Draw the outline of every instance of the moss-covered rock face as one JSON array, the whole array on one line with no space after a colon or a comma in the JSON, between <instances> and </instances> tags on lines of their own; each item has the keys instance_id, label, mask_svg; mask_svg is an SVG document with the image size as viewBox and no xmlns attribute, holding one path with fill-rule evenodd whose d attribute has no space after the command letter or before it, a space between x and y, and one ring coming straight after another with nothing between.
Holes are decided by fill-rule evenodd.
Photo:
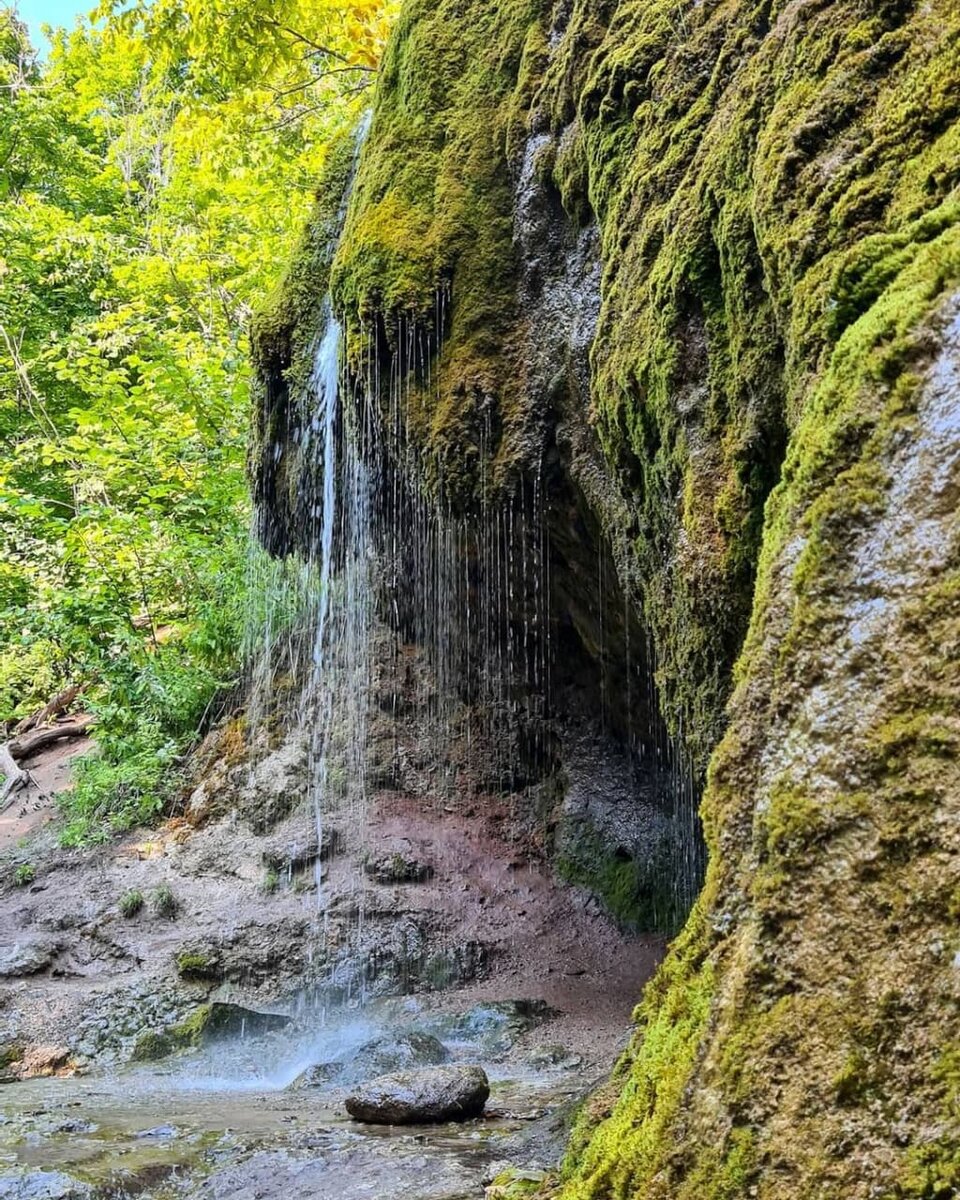
<instances>
[{"instance_id":1,"label":"moss-covered rock face","mask_svg":"<svg viewBox=\"0 0 960 1200\"><path fill-rule=\"evenodd\" d=\"M960 474L960 13L954 0L570 0L555 7L527 0L409 0L387 58L350 215L330 274L359 372L372 339L380 358L409 379L403 416L429 485L459 497L556 458L614 549L624 587L649 629L665 718L698 765L712 756L703 813L712 857L703 896L638 1011L638 1032L611 1085L583 1114L558 1191L567 1199L953 1197L958 1191L960 824ZM575 338L549 335L589 298L591 263L600 266L599 307L586 379L574 361ZM575 550L556 585L576 593ZM625 891L623 863L612 865L610 890Z\"/></svg>"},{"instance_id":2,"label":"moss-covered rock face","mask_svg":"<svg viewBox=\"0 0 960 1200\"><path fill-rule=\"evenodd\" d=\"M758 600L727 732L714 758L704 808L713 858L701 903L638 1012L639 1029L619 1071L620 1094L606 1112L585 1115L561 1193L565 1197L949 1197L960 1187L956 1058L960 1023L957 916L960 875L960 724L960 659L960 299L941 290L943 279L960 280L960 236L953 230L901 275L867 322L850 328L795 434L784 481L771 501ZM865 431L859 440L840 435L858 424Z\"/></svg>"},{"instance_id":3,"label":"moss-covered rock face","mask_svg":"<svg viewBox=\"0 0 960 1200\"><path fill-rule=\"evenodd\" d=\"M422 374L423 339L444 338L441 370L409 391L404 422L424 457L424 474L433 485L466 499L479 493L481 452L493 459L496 474L509 477L518 466L529 465L526 404L530 401L517 374L520 312L517 303L518 262L513 243L512 144L525 136L524 117L544 55L539 23L548 8L543 0L506 0L502 3L464 5L457 0L415 0L406 4L381 71L370 137L332 275L335 297L353 323L355 355L361 319L378 324L385 351L392 350L402 369L413 363L413 377ZM498 434L491 447L480 447L490 414Z\"/></svg>"},{"instance_id":4,"label":"moss-covered rock face","mask_svg":"<svg viewBox=\"0 0 960 1200\"><path fill-rule=\"evenodd\" d=\"M300 437L309 420L307 385L313 363L313 354L328 289L331 264L336 245L356 151L356 140L344 136L334 145L318 188L316 208L280 284L259 309L252 324L252 428L248 463L261 541L271 553L285 554L303 537L313 518L305 508L304 476L310 469L298 452Z\"/></svg>"}]
</instances>

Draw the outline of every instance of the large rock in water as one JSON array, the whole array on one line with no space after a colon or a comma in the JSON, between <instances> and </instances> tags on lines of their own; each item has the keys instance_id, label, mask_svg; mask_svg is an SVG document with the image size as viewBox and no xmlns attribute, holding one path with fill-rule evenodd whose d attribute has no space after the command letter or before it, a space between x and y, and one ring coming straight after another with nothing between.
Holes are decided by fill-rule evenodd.
<instances>
[{"instance_id":1,"label":"large rock in water","mask_svg":"<svg viewBox=\"0 0 960 1200\"><path fill-rule=\"evenodd\" d=\"M481 1115L490 1093L488 1078L482 1068L474 1066L428 1068L378 1077L359 1087L345 1100L347 1111L355 1120L376 1124L422 1124L467 1119Z\"/></svg>"}]
</instances>

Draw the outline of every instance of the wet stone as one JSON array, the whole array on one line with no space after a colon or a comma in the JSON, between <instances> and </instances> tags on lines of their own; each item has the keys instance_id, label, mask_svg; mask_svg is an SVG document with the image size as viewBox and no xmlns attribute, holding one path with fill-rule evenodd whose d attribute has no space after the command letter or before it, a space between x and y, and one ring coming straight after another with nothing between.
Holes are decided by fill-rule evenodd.
<instances>
[{"instance_id":1,"label":"wet stone","mask_svg":"<svg viewBox=\"0 0 960 1200\"><path fill-rule=\"evenodd\" d=\"M460 1014L447 1014L436 1017L423 1027L446 1042L468 1042L482 1047L486 1054L500 1054L509 1051L519 1036L552 1019L557 1014L543 1001L538 999L528 1000L523 999L508 1001L485 1001Z\"/></svg>"},{"instance_id":2,"label":"wet stone","mask_svg":"<svg viewBox=\"0 0 960 1200\"><path fill-rule=\"evenodd\" d=\"M352 1057L344 1061L324 1063L310 1068L299 1077L294 1086L322 1087L332 1085L351 1085L370 1078L394 1072L444 1064L450 1057L449 1052L438 1039L428 1034L414 1032L378 1038L361 1046Z\"/></svg>"},{"instance_id":3,"label":"wet stone","mask_svg":"<svg viewBox=\"0 0 960 1200\"><path fill-rule=\"evenodd\" d=\"M341 844L341 837L335 830L325 828L320 838L314 825L305 825L293 831L285 831L284 835L275 837L263 848L261 857L264 867L281 875L294 875L314 865L318 860L325 861L337 853Z\"/></svg>"},{"instance_id":4,"label":"wet stone","mask_svg":"<svg viewBox=\"0 0 960 1200\"><path fill-rule=\"evenodd\" d=\"M384 885L414 883L423 883L434 876L434 866L419 860L407 847L398 847L393 850L369 860L364 864L364 870L367 876L377 883Z\"/></svg>"},{"instance_id":5,"label":"wet stone","mask_svg":"<svg viewBox=\"0 0 960 1200\"><path fill-rule=\"evenodd\" d=\"M579 1068L583 1062L582 1057L571 1052L561 1044L547 1044L533 1047L527 1056L526 1060L529 1066L536 1070L547 1069L553 1067L568 1070Z\"/></svg>"},{"instance_id":6,"label":"wet stone","mask_svg":"<svg viewBox=\"0 0 960 1200\"><path fill-rule=\"evenodd\" d=\"M490 1092L488 1079L482 1068L474 1066L435 1067L381 1076L357 1087L345 1102L348 1113L357 1121L375 1124L423 1124L471 1119L482 1114Z\"/></svg>"}]
</instances>

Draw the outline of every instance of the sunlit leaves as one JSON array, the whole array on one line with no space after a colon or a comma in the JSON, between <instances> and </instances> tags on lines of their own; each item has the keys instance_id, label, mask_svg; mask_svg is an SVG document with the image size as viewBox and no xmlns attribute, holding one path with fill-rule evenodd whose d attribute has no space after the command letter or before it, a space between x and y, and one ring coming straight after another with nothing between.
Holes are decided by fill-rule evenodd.
<instances>
[{"instance_id":1,"label":"sunlit leaves","mask_svg":"<svg viewBox=\"0 0 960 1200\"><path fill-rule=\"evenodd\" d=\"M272 285L307 211L329 140L354 117L382 47L393 5L375 0L303 3L262 0L222 10L198 0L157 0L152 4L104 4L98 25L55 35L48 63L39 64L11 10L0 9L0 162L0 638L20 657L31 644L57 645L63 671L83 667L118 689L116 662L132 656L135 672L153 662L149 631L159 622L175 623L178 642L206 655L236 654L237 631L228 636L223 593L238 594L247 506L244 469L248 391L246 328L249 313Z\"/></svg>"}]
</instances>

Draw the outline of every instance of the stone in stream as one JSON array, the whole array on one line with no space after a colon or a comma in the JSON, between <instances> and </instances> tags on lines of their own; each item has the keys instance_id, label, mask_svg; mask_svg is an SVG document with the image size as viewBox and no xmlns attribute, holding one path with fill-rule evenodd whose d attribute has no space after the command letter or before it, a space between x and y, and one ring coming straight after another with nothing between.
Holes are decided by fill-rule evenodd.
<instances>
[{"instance_id":1,"label":"stone in stream","mask_svg":"<svg viewBox=\"0 0 960 1200\"><path fill-rule=\"evenodd\" d=\"M448 1061L450 1054L439 1040L428 1034L416 1032L382 1036L363 1045L349 1059L324 1063L307 1068L294 1083L293 1087L319 1087L332 1085L352 1085L373 1077L415 1068L440 1065Z\"/></svg>"},{"instance_id":2,"label":"stone in stream","mask_svg":"<svg viewBox=\"0 0 960 1200\"><path fill-rule=\"evenodd\" d=\"M484 1054L497 1055L508 1052L519 1036L554 1018L558 1014L541 999L518 1000L482 1001L464 1013L456 1014L440 1014L423 1023L423 1028L428 1029L445 1042L456 1043L468 1043L482 1048Z\"/></svg>"},{"instance_id":3,"label":"stone in stream","mask_svg":"<svg viewBox=\"0 0 960 1200\"><path fill-rule=\"evenodd\" d=\"M474 1118L482 1114L490 1092L489 1082L482 1068L475 1066L452 1066L427 1068L379 1077L357 1087L344 1103L351 1117L364 1123L397 1125L434 1123Z\"/></svg>"}]
</instances>

